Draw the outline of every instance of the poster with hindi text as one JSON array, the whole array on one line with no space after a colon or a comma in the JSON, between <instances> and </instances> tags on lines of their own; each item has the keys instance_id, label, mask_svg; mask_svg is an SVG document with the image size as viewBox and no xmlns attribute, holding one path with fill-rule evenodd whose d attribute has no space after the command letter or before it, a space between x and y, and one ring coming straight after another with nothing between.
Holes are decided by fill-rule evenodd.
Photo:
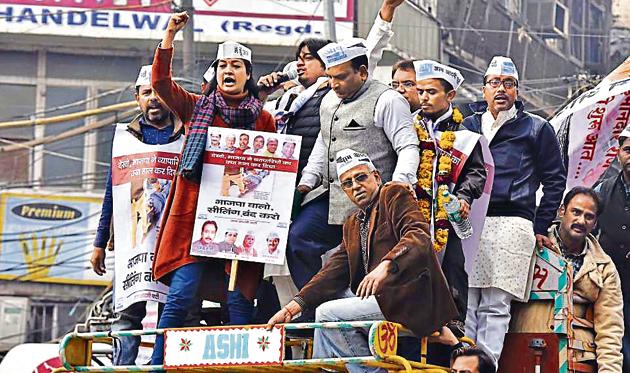
<instances>
[{"instance_id":1,"label":"poster with hindi text","mask_svg":"<svg viewBox=\"0 0 630 373\"><path fill-rule=\"evenodd\" d=\"M191 255L250 261L274 264L283 264L298 166L298 160L301 144L301 136L214 127L209 129L208 139L204 155L202 176L191 249Z\"/></svg>"}]
</instances>

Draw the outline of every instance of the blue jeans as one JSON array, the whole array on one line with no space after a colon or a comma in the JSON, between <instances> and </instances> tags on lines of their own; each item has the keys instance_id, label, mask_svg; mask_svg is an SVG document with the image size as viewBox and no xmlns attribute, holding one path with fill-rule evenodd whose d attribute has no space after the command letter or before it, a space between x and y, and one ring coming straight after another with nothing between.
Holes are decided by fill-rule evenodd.
<instances>
[{"instance_id":1,"label":"blue jeans","mask_svg":"<svg viewBox=\"0 0 630 373\"><path fill-rule=\"evenodd\" d=\"M196 262L185 265L174 270L171 276L169 292L164 309L158 323L158 328L175 328L184 326L186 316L197 298L197 292L205 267L205 263L201 262ZM228 292L228 310L230 318L232 324L249 324L253 313L253 304L243 296L238 289L232 292ZM163 335L157 335L151 361L151 365L162 365L164 356L164 340Z\"/></svg>"},{"instance_id":2,"label":"blue jeans","mask_svg":"<svg viewBox=\"0 0 630 373\"><path fill-rule=\"evenodd\" d=\"M325 197L311 202L304 206L290 226L286 254L287 262L293 281L298 289L302 289L322 267L322 260L320 256L339 245L342 239L342 225L328 225L329 198Z\"/></svg>"},{"instance_id":3,"label":"blue jeans","mask_svg":"<svg viewBox=\"0 0 630 373\"><path fill-rule=\"evenodd\" d=\"M124 365L135 365L135 361L137 357L141 340L141 336L135 337L118 337L113 339L113 365L117 366ZM138 302L131 305L119 313L119 318L112 323L111 330L116 331L141 330L143 329L142 321L146 315L146 302Z\"/></svg>"},{"instance_id":4,"label":"blue jeans","mask_svg":"<svg viewBox=\"0 0 630 373\"><path fill-rule=\"evenodd\" d=\"M372 356L368 346L367 331L356 328L350 329L315 329L313 347L313 358L361 357ZM316 309L316 322L325 322L385 320L374 295L364 299L356 297L349 289L343 294L343 298L325 302ZM346 367L350 373L384 373L385 369L370 367L366 367L355 364L347 364Z\"/></svg>"}]
</instances>

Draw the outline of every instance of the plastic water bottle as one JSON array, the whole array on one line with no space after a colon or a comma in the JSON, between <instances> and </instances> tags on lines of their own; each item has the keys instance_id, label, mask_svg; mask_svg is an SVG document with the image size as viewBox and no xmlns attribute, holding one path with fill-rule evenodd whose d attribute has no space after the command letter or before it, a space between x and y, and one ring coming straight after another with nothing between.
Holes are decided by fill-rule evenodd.
<instances>
[{"instance_id":1,"label":"plastic water bottle","mask_svg":"<svg viewBox=\"0 0 630 373\"><path fill-rule=\"evenodd\" d=\"M467 239L472 235L473 231L471 224L468 218L464 219L460 216L459 212L460 208L460 203L458 199L453 195L446 190L445 189L442 193L445 198L444 208L447 214L449 220L457 236L461 239Z\"/></svg>"}]
</instances>

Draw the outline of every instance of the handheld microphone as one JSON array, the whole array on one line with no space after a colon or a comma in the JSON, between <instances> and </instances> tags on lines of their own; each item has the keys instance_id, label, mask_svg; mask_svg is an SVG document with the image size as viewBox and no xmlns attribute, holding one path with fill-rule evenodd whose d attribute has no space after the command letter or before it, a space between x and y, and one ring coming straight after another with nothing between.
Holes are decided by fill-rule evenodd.
<instances>
[{"instance_id":1,"label":"handheld microphone","mask_svg":"<svg viewBox=\"0 0 630 373\"><path fill-rule=\"evenodd\" d=\"M298 76L297 68L292 68L285 72L281 73L278 74L277 81L273 86L269 87L260 84L257 86L259 91L262 92L270 92L276 88L279 85L288 81L296 79Z\"/></svg>"}]
</instances>

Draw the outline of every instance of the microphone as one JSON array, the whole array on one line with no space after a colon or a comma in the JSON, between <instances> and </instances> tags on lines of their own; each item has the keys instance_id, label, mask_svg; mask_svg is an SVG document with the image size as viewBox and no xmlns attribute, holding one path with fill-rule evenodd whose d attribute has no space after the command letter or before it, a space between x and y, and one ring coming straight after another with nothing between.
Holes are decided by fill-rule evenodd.
<instances>
[{"instance_id":1,"label":"microphone","mask_svg":"<svg viewBox=\"0 0 630 373\"><path fill-rule=\"evenodd\" d=\"M259 92L264 92L268 93L275 89L279 85L288 81L296 79L298 76L297 68L291 68L285 72L279 73L277 78L277 82L273 86L269 87L261 84L257 85Z\"/></svg>"}]
</instances>

